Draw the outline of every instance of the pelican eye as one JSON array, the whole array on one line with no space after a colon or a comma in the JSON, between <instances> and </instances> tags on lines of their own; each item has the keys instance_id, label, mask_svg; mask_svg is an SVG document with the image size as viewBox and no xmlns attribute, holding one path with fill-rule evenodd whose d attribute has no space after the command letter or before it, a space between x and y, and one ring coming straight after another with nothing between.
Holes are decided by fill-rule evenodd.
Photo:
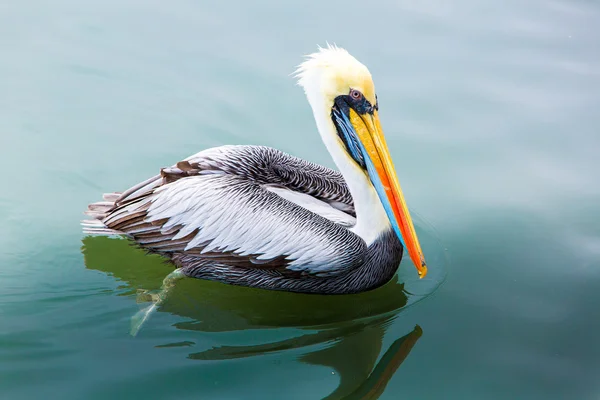
<instances>
[{"instance_id":1,"label":"pelican eye","mask_svg":"<svg viewBox=\"0 0 600 400\"><path fill-rule=\"evenodd\" d=\"M359 90L354 89L350 89L348 95L342 96L340 97L344 97L349 107L355 110L359 114L365 114L367 113L372 114L375 109L372 105Z\"/></svg>"},{"instance_id":2,"label":"pelican eye","mask_svg":"<svg viewBox=\"0 0 600 400\"><path fill-rule=\"evenodd\" d=\"M350 93L350 97L355 100L360 100L363 96L361 92L355 89L351 89L349 95Z\"/></svg>"}]
</instances>

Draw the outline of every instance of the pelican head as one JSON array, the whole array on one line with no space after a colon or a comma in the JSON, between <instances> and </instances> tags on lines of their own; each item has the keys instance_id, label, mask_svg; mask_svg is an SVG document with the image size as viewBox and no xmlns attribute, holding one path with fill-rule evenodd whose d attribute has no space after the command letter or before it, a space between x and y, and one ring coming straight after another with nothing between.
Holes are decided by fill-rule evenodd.
<instances>
[{"instance_id":1,"label":"pelican head","mask_svg":"<svg viewBox=\"0 0 600 400\"><path fill-rule=\"evenodd\" d=\"M345 50L334 46L328 46L309 56L305 62L300 65L296 73L313 110L319 131L330 152L342 150L341 153L350 160L355 170L367 177L376 191L392 227L409 254L421 278L426 275L427 269L423 254L397 177L378 117L379 106L372 78L368 69Z\"/></svg>"}]
</instances>

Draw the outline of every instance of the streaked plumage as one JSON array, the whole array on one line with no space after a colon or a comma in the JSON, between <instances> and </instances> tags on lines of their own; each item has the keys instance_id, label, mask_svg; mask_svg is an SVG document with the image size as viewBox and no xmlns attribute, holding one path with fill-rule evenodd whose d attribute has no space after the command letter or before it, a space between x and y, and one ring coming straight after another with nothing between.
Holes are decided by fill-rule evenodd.
<instances>
[{"instance_id":1,"label":"streaked plumage","mask_svg":"<svg viewBox=\"0 0 600 400\"><path fill-rule=\"evenodd\" d=\"M169 257L187 276L261 288L312 293L353 293L368 290L386 283L397 270L403 251L398 223L390 224L390 214L399 212L395 203L382 203L381 196L391 190L389 184L372 185L377 159L371 157L350 122L352 111L340 111L339 88L328 87L326 77L315 78L318 68L342 69L344 75L333 75L338 81L348 77L348 82L334 82L356 97L353 91L360 84L363 107L350 102L350 107L376 117L377 104L368 69L343 50L329 47L314 55L300 69L300 83L305 89L321 134L341 173L264 146L222 146L197 153L122 193L107 194L102 202L91 204L87 213L94 219L83 222L85 232L92 234L116 234L129 236L143 249ZM340 136L334 117L346 124L346 138ZM325 95L320 98L315 91L313 85L319 85ZM331 117L322 118L329 108Z\"/></svg>"}]
</instances>

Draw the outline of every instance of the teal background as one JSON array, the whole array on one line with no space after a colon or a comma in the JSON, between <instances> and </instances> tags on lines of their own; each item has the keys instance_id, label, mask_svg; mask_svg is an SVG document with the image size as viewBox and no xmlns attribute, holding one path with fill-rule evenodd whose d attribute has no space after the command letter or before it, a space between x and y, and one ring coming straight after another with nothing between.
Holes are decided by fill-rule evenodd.
<instances>
[{"instance_id":1,"label":"teal background","mask_svg":"<svg viewBox=\"0 0 600 400\"><path fill-rule=\"evenodd\" d=\"M117 1L33 0L0 4L0 338L0 396L7 399L58 398L296 399L349 398L417 399L599 399L600 395L600 311L600 160L600 4L592 1L540 0L491 2L470 0L278 2L272 0L219 2L135 0ZM222 144L265 144L328 166L334 166L317 134L308 103L290 75L303 57L328 41L344 47L369 67L375 79L386 136L430 266L430 277L418 283L407 259L402 263L399 278L379 290L355 296L323 298L232 287L209 282L183 280L135 339L128 335L130 317L146 304L136 291L157 289L170 268L115 239L84 239L79 224L84 209L104 192L122 190L197 151Z\"/></svg>"}]
</instances>

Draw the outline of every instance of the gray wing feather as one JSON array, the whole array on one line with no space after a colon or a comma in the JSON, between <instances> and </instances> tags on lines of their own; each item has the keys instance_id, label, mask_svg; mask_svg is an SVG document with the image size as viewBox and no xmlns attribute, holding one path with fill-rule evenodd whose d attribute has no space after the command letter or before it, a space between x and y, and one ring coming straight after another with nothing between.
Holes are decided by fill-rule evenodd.
<instances>
[{"instance_id":1,"label":"gray wing feather","mask_svg":"<svg viewBox=\"0 0 600 400\"><path fill-rule=\"evenodd\" d=\"M237 176L225 175L206 175L182 179L154 191L146 219L150 223L167 219L161 232L165 233L178 226L179 231L172 239L178 239L197 232L185 247L184 252L199 247L201 255L212 252L232 252L241 256L256 255L256 260L270 260L284 255L289 262L286 269L317 274L327 274L349 269L356 260L356 255L347 249L354 242L356 250L361 250L359 242L353 233L312 212Z\"/></svg>"},{"instance_id":2,"label":"gray wing feather","mask_svg":"<svg viewBox=\"0 0 600 400\"><path fill-rule=\"evenodd\" d=\"M128 234L146 249L162 253L192 254L198 257L214 259L226 263L257 268L273 268L298 273L320 276L334 275L360 265L367 249L364 241L344 227L353 224L353 206L351 197L341 175L335 171L293 157L274 149L258 146L224 146L203 151L170 168L162 169L160 177L155 177L131 188L118 197L112 208L92 211L104 223L103 227ZM291 201L277 194L281 190L295 192Z\"/></svg>"},{"instance_id":3,"label":"gray wing feather","mask_svg":"<svg viewBox=\"0 0 600 400\"><path fill-rule=\"evenodd\" d=\"M285 188L277 186L265 185L265 188L283 198L324 217L333 222L348 228L353 227L356 223L356 218L350 214L345 212L333 203L320 200L310 195Z\"/></svg>"},{"instance_id":4,"label":"gray wing feather","mask_svg":"<svg viewBox=\"0 0 600 400\"><path fill-rule=\"evenodd\" d=\"M339 172L317 164L309 162L272 148L261 146L237 146L231 145L208 149L189 157L184 161L190 164L192 169L204 173L211 171L217 171L246 178L255 182L266 185L278 185L299 193L309 195L353 216L355 215L352 197L343 177Z\"/></svg>"}]
</instances>

